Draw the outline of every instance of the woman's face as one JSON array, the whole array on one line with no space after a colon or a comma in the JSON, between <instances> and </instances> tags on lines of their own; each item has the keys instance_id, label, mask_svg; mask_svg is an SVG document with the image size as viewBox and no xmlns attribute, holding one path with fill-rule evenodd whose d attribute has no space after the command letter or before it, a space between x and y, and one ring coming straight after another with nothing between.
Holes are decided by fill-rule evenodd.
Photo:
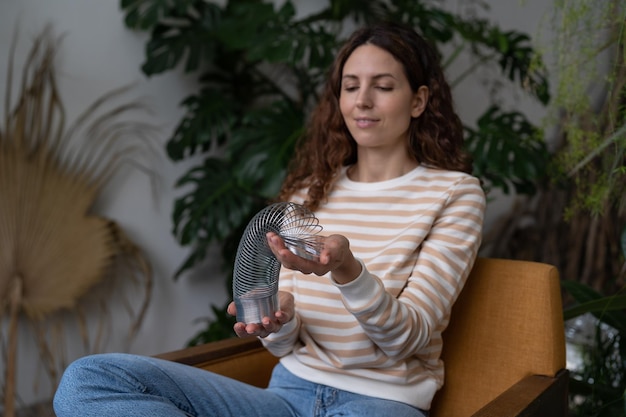
<instances>
[{"instance_id":1,"label":"woman's face","mask_svg":"<svg viewBox=\"0 0 626 417\"><path fill-rule=\"evenodd\" d=\"M407 79L402 64L387 51L374 45L364 44L353 51L345 63L343 68L339 101L341 113L352 136L360 147L385 150L396 149L400 146L406 148L409 126L412 117L418 117L423 111L427 102L428 90L422 86L418 92L413 92Z\"/></svg>"}]
</instances>

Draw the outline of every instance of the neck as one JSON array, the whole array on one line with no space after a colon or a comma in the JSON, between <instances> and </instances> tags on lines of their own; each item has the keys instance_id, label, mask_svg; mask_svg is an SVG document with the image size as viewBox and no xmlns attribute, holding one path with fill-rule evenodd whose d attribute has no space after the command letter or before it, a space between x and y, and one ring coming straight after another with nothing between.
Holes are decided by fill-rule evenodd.
<instances>
[{"instance_id":1,"label":"neck","mask_svg":"<svg viewBox=\"0 0 626 417\"><path fill-rule=\"evenodd\" d=\"M352 181L359 182L377 182L384 181L403 176L417 167L418 163L413 160L396 161L390 160L382 160L377 162L369 161L364 161L359 158L357 162L348 169L347 175Z\"/></svg>"}]
</instances>

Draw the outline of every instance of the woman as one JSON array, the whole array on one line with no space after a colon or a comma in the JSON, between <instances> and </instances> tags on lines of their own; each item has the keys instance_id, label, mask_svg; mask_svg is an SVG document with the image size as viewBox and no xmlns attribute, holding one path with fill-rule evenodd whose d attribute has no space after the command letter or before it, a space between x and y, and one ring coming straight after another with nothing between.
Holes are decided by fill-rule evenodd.
<instances>
[{"instance_id":1,"label":"woman","mask_svg":"<svg viewBox=\"0 0 626 417\"><path fill-rule=\"evenodd\" d=\"M281 190L280 199L301 203L312 209L327 233L319 261L301 259L286 249L279 235L267 234L270 247L283 266L280 278L280 311L258 324L236 323L235 332L240 336L258 336L272 353L281 358L265 391L204 371L147 357L119 354L96 355L80 359L66 370L55 398L57 416L326 416L426 416L436 390L443 384L444 367L439 358L442 349L441 334L448 322L451 307L466 280L480 245L485 199L479 180L471 176L471 161L462 149L462 128L434 48L409 28L389 23L358 29L338 53L324 91ZM233 303L228 312L236 314Z\"/></svg>"}]
</instances>

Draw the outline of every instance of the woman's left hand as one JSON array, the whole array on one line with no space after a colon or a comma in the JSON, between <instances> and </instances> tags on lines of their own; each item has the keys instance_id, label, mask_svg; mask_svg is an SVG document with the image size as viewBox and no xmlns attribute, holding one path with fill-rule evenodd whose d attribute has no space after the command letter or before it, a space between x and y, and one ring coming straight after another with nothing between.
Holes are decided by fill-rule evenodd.
<instances>
[{"instance_id":1,"label":"woman's left hand","mask_svg":"<svg viewBox=\"0 0 626 417\"><path fill-rule=\"evenodd\" d=\"M280 331L283 325L291 321L295 317L294 298L291 293L279 290L278 295L280 309L275 312L273 316L267 316L262 318L260 323L248 323L236 322L233 328L238 337L257 336L262 338L266 337L270 334ZM227 308L228 315L237 316L236 304L232 301Z\"/></svg>"},{"instance_id":2,"label":"woman's left hand","mask_svg":"<svg viewBox=\"0 0 626 417\"><path fill-rule=\"evenodd\" d=\"M340 284L345 284L354 280L360 275L362 268L361 264L357 261L350 249L348 239L344 236L335 234L327 237L320 237L322 249L318 261L306 259L296 255L287 248L282 238L275 233L271 232L267 234L269 247L280 263L286 268L299 271L305 274L313 273L319 276L324 275L331 271L333 280Z\"/></svg>"}]
</instances>

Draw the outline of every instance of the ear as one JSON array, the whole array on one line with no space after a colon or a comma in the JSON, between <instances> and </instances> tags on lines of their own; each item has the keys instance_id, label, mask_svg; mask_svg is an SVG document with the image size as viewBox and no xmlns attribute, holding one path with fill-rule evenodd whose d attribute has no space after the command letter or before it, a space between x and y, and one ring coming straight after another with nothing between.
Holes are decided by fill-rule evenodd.
<instances>
[{"instance_id":1,"label":"ear","mask_svg":"<svg viewBox=\"0 0 626 417\"><path fill-rule=\"evenodd\" d=\"M429 91L428 87L424 86L420 86L417 92L413 95L411 115L414 119L415 118L419 117L424 111L427 105L429 96Z\"/></svg>"}]
</instances>

